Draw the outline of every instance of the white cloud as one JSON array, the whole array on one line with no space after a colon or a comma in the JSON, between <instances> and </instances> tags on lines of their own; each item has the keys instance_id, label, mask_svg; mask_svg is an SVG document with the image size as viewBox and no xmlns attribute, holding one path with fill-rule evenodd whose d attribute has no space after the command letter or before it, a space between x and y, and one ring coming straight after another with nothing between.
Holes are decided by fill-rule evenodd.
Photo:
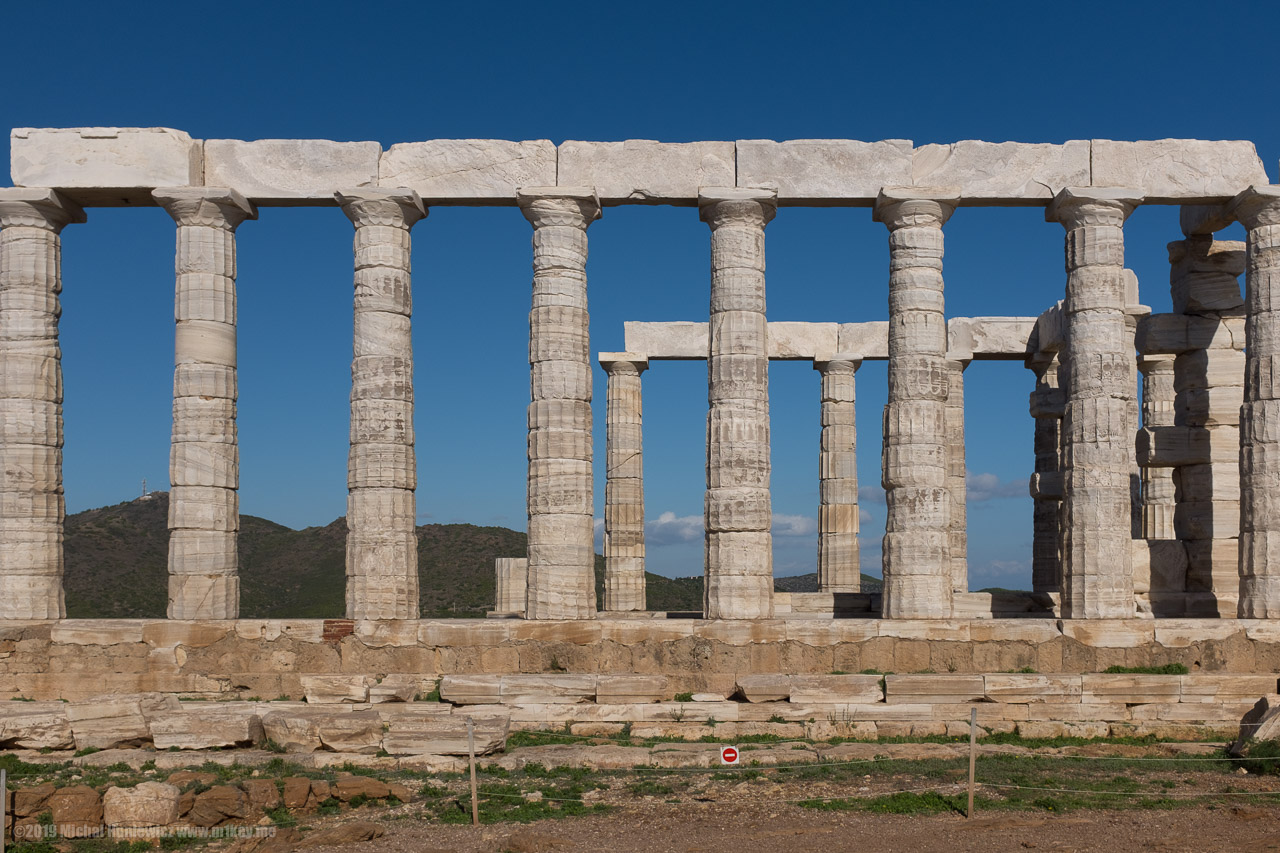
<instances>
[{"instance_id":1,"label":"white cloud","mask_svg":"<svg viewBox=\"0 0 1280 853\"><path fill-rule=\"evenodd\" d=\"M884 489L878 484L869 484L867 485L861 485L858 490L859 503L864 503L885 504L885 496Z\"/></svg>"},{"instance_id":2,"label":"white cloud","mask_svg":"<svg viewBox=\"0 0 1280 853\"><path fill-rule=\"evenodd\" d=\"M1016 480L1002 481L993 473L975 473L971 472L966 475L967 502L975 503L1004 498L1028 497L1026 480Z\"/></svg>"},{"instance_id":3,"label":"white cloud","mask_svg":"<svg viewBox=\"0 0 1280 853\"><path fill-rule=\"evenodd\" d=\"M874 522L874 517L868 510L861 506L859 506L859 517L860 525L866 525Z\"/></svg>"},{"instance_id":4,"label":"white cloud","mask_svg":"<svg viewBox=\"0 0 1280 853\"><path fill-rule=\"evenodd\" d=\"M646 546L653 545L664 545L700 541L703 537L703 515L693 515L677 517L674 512L667 511L662 513L655 519L647 521L645 527Z\"/></svg>"},{"instance_id":5,"label":"white cloud","mask_svg":"<svg viewBox=\"0 0 1280 853\"><path fill-rule=\"evenodd\" d=\"M816 519L806 516L774 513L772 517L772 532L774 536L812 537L817 535L818 528Z\"/></svg>"}]
</instances>

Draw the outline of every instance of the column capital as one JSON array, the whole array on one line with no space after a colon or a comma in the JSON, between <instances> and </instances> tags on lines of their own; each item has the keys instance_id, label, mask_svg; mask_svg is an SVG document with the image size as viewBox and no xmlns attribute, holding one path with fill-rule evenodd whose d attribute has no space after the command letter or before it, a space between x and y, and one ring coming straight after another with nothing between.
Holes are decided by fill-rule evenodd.
<instances>
[{"instance_id":1,"label":"column capital","mask_svg":"<svg viewBox=\"0 0 1280 853\"><path fill-rule=\"evenodd\" d=\"M700 220L705 222L714 230L726 224L752 225L761 229L765 228L777 214L777 190L757 188L727 188L705 187L699 189L698 202Z\"/></svg>"},{"instance_id":2,"label":"column capital","mask_svg":"<svg viewBox=\"0 0 1280 853\"><path fill-rule=\"evenodd\" d=\"M647 355L628 352L600 352L598 356L598 361L608 374L620 373L624 374L633 373L637 375L644 372L648 367L649 360Z\"/></svg>"},{"instance_id":3,"label":"column capital","mask_svg":"<svg viewBox=\"0 0 1280 853\"><path fill-rule=\"evenodd\" d=\"M244 196L234 189L209 187L174 187L153 189L152 196L171 216L179 226L198 226L215 227L233 231L244 221L258 218L257 209Z\"/></svg>"},{"instance_id":4,"label":"column capital","mask_svg":"<svg viewBox=\"0 0 1280 853\"><path fill-rule=\"evenodd\" d=\"M523 214L535 229L552 226L576 227L585 230L594 221L601 218L602 210L596 190L591 187L525 187L517 189L517 201Z\"/></svg>"},{"instance_id":5,"label":"column capital","mask_svg":"<svg viewBox=\"0 0 1280 853\"><path fill-rule=\"evenodd\" d=\"M1069 230L1081 227L1107 225L1120 227L1135 208L1145 200L1142 189L1115 187L1067 187L1058 192L1046 208L1045 219L1050 222L1057 221Z\"/></svg>"},{"instance_id":6,"label":"column capital","mask_svg":"<svg viewBox=\"0 0 1280 853\"><path fill-rule=\"evenodd\" d=\"M1254 185L1243 191L1227 203L1226 209L1231 218L1242 223L1246 228L1250 229L1261 226L1280 225L1280 186L1272 185Z\"/></svg>"},{"instance_id":7,"label":"column capital","mask_svg":"<svg viewBox=\"0 0 1280 853\"><path fill-rule=\"evenodd\" d=\"M59 233L66 224L86 222L86 214L80 206L53 189L16 187L0 188L0 228L19 227L35 227Z\"/></svg>"},{"instance_id":8,"label":"column capital","mask_svg":"<svg viewBox=\"0 0 1280 853\"><path fill-rule=\"evenodd\" d=\"M830 371L840 372L845 371L855 373L862 364L863 357L861 353L820 353L815 354L813 361L813 368L825 374Z\"/></svg>"},{"instance_id":9,"label":"column capital","mask_svg":"<svg viewBox=\"0 0 1280 853\"><path fill-rule=\"evenodd\" d=\"M334 193L334 198L355 227L375 225L408 229L429 214L417 191L405 188L383 189L367 188L342 189Z\"/></svg>"},{"instance_id":10,"label":"column capital","mask_svg":"<svg viewBox=\"0 0 1280 853\"><path fill-rule=\"evenodd\" d=\"M1140 371L1144 376L1158 374L1173 374L1176 356L1172 354L1143 354L1138 357L1137 364Z\"/></svg>"},{"instance_id":11,"label":"column capital","mask_svg":"<svg viewBox=\"0 0 1280 853\"><path fill-rule=\"evenodd\" d=\"M959 201L960 189L953 187L930 189L885 187L880 190L873 208L873 220L884 223L891 231L906 227L942 227L953 213Z\"/></svg>"}]
</instances>

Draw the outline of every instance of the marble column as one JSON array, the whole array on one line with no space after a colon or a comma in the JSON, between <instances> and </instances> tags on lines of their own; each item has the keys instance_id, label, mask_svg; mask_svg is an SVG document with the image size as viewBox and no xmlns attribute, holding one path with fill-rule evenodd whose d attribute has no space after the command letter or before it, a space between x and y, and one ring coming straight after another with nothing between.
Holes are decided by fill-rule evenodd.
<instances>
[{"instance_id":1,"label":"marble column","mask_svg":"<svg viewBox=\"0 0 1280 853\"><path fill-rule=\"evenodd\" d=\"M1246 296L1246 349L1244 399L1240 416L1240 474L1241 496L1239 618L1280 618L1280 186L1254 186L1240 194L1230 203L1231 212L1247 229Z\"/></svg>"},{"instance_id":2,"label":"marble column","mask_svg":"<svg viewBox=\"0 0 1280 853\"><path fill-rule=\"evenodd\" d=\"M1034 472L1030 482L1033 505L1032 588L1036 592L1060 592L1062 583L1062 564L1061 559L1062 523L1061 427L1064 410L1063 393L1059 386L1060 363L1056 355L1050 353L1048 359L1031 359L1027 365L1036 375L1036 386L1030 397L1030 413L1034 420Z\"/></svg>"},{"instance_id":3,"label":"marble column","mask_svg":"<svg viewBox=\"0 0 1280 853\"><path fill-rule=\"evenodd\" d=\"M820 500L818 518L819 534L817 579L819 592L856 593L860 591L859 518L856 425L856 390L855 375L862 362L861 354L836 354L814 358L814 368L821 373Z\"/></svg>"},{"instance_id":4,"label":"marble column","mask_svg":"<svg viewBox=\"0 0 1280 853\"><path fill-rule=\"evenodd\" d=\"M1240 581L1239 537L1241 528L1240 423L1247 360L1243 330L1245 309L1239 278L1246 270L1246 245L1240 242L1214 240L1211 234L1191 235L1169 244L1171 294L1175 313L1183 315L1196 331L1194 348L1179 352L1173 364L1173 413L1169 423L1208 437L1209 459L1168 469L1175 489L1174 534L1185 545L1187 564L1185 583L1188 616L1235 618L1239 607Z\"/></svg>"},{"instance_id":5,"label":"marble column","mask_svg":"<svg viewBox=\"0 0 1280 853\"><path fill-rule=\"evenodd\" d=\"M947 340L942 271L943 227L956 206L956 193L905 189L882 189L873 216L890 230L888 403L885 410L883 481L886 494L887 518L883 547L883 618L949 618L952 610L952 569L949 547L951 516L947 450L946 409L950 381L946 364Z\"/></svg>"},{"instance_id":6,"label":"marble column","mask_svg":"<svg viewBox=\"0 0 1280 853\"><path fill-rule=\"evenodd\" d=\"M593 493L592 474L592 366L590 362L587 296L587 228L601 213L598 197L591 188L524 188L517 193L520 207L533 228L533 281L530 326L531 401L528 412L528 538L527 617L533 619L581 619L595 616Z\"/></svg>"},{"instance_id":7,"label":"marble column","mask_svg":"<svg viewBox=\"0 0 1280 853\"><path fill-rule=\"evenodd\" d=\"M0 619L53 619L65 617L63 585L63 527L65 511L62 478L62 377L58 331L61 284L61 231L67 224L86 221L80 206L50 189L0 188L0 543Z\"/></svg>"},{"instance_id":8,"label":"marble column","mask_svg":"<svg viewBox=\"0 0 1280 853\"><path fill-rule=\"evenodd\" d=\"M707 487L705 498L705 541L704 616L709 619L741 619L770 618L773 614L770 476L770 451L764 229L776 214L776 193L765 189L703 189L699 196L700 217L711 229L711 285L708 362Z\"/></svg>"},{"instance_id":9,"label":"marble column","mask_svg":"<svg viewBox=\"0 0 1280 853\"><path fill-rule=\"evenodd\" d=\"M411 228L428 214L418 194L410 189L358 189L335 192L336 201L354 226L354 322L348 482L346 564L346 616L352 619L417 619L419 614L418 543L416 532L416 471L412 347Z\"/></svg>"},{"instance_id":10,"label":"marble column","mask_svg":"<svg viewBox=\"0 0 1280 853\"><path fill-rule=\"evenodd\" d=\"M495 615L515 616L524 617L527 605L527 558L495 558Z\"/></svg>"},{"instance_id":11,"label":"marble column","mask_svg":"<svg viewBox=\"0 0 1280 853\"><path fill-rule=\"evenodd\" d=\"M967 536L967 474L965 436L964 373L972 358L972 354L966 353L962 355L950 354L946 363L948 382L948 394L945 412L946 454L947 462L947 486L950 503L950 521L948 531L948 545L953 593L968 593Z\"/></svg>"},{"instance_id":12,"label":"marble column","mask_svg":"<svg viewBox=\"0 0 1280 853\"><path fill-rule=\"evenodd\" d=\"M1167 540L1176 538L1174 528L1175 493L1173 469L1165 467L1148 467L1142 467L1141 537L1148 540ZM1137 365L1142 375L1142 426L1147 429L1174 425L1174 355L1148 355L1139 358Z\"/></svg>"},{"instance_id":13,"label":"marble column","mask_svg":"<svg viewBox=\"0 0 1280 853\"><path fill-rule=\"evenodd\" d=\"M169 618L203 620L237 618L239 607L237 536L239 527L238 494L239 462L236 423L236 229L244 220L256 218L256 210L238 191L224 188L158 188L152 195L177 223L174 406L170 467Z\"/></svg>"},{"instance_id":14,"label":"marble column","mask_svg":"<svg viewBox=\"0 0 1280 853\"><path fill-rule=\"evenodd\" d=\"M605 563L604 592L604 611L642 611L646 609L642 415L641 375L648 367L648 357L632 353L601 353L598 360L607 372L606 447L606 474L603 547Z\"/></svg>"},{"instance_id":15,"label":"marble column","mask_svg":"<svg viewBox=\"0 0 1280 853\"><path fill-rule=\"evenodd\" d=\"M1127 324L1123 231L1124 220L1142 200L1141 190L1114 188L1064 188L1046 209L1046 220L1060 222L1066 230L1065 248L1067 279L1065 303L1067 367L1063 470L1064 528L1062 611L1063 618L1132 618L1136 615L1132 567L1132 508L1131 485L1135 453L1131 406L1136 393L1135 360Z\"/></svg>"}]
</instances>

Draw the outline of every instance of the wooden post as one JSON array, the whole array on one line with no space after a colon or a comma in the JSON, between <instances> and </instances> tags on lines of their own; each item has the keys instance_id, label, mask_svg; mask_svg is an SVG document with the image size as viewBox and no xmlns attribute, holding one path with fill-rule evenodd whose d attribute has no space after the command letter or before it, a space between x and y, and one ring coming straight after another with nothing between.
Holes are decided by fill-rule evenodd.
<instances>
[{"instance_id":1,"label":"wooden post","mask_svg":"<svg viewBox=\"0 0 1280 853\"><path fill-rule=\"evenodd\" d=\"M471 800L473 826L479 826L477 782L475 756L474 723L472 717L467 717L468 745L470 772Z\"/></svg>"},{"instance_id":2,"label":"wooden post","mask_svg":"<svg viewBox=\"0 0 1280 853\"><path fill-rule=\"evenodd\" d=\"M0 767L0 853L4 852L4 825L7 821L7 771Z\"/></svg>"},{"instance_id":3,"label":"wooden post","mask_svg":"<svg viewBox=\"0 0 1280 853\"><path fill-rule=\"evenodd\" d=\"M970 731L969 769L968 792L968 803L967 818L972 819L974 811L974 798L976 755L977 707L971 708Z\"/></svg>"}]
</instances>

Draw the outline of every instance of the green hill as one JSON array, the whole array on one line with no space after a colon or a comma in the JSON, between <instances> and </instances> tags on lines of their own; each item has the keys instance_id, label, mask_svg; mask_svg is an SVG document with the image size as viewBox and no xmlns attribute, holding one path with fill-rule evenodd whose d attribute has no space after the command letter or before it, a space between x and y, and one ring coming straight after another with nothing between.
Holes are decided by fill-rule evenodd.
<instances>
[{"instance_id":1,"label":"green hill","mask_svg":"<svg viewBox=\"0 0 1280 853\"><path fill-rule=\"evenodd\" d=\"M66 595L68 616L75 618L157 618L165 616L167 592L168 493L156 492L149 497L68 516L66 523ZM240 536L241 615L246 618L341 618L345 611L345 520L340 518L326 526L294 530L264 519L242 514ZM421 616L425 617L481 617L494 603L494 558L525 555L526 534L499 527L481 527L469 524L433 525L418 526ZM689 611L701 609L702 577L673 579L647 573L648 607L653 610ZM603 586L603 557L596 556L597 594Z\"/></svg>"}]
</instances>

